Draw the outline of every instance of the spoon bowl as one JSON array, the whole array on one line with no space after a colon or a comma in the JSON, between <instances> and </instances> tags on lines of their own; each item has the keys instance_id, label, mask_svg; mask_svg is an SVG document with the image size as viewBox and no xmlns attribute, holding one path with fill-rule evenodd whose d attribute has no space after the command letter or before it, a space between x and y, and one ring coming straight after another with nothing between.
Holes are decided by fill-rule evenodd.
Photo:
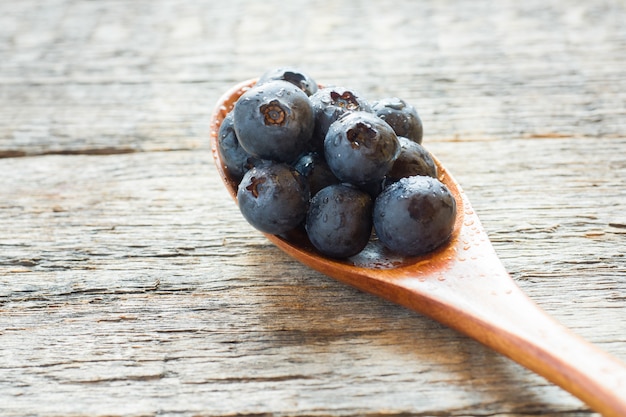
<instances>
[{"instance_id":1,"label":"spoon bowl","mask_svg":"<svg viewBox=\"0 0 626 417\"><path fill-rule=\"evenodd\" d=\"M287 254L306 265L328 276L406 307L436 320L467 335L535 372L579 398L596 411L606 416L626 416L626 365L573 333L550 317L525 295L506 271L463 190L441 163L435 157L440 179L449 189L457 202L457 215L452 235L446 244L431 253L416 257L403 257L386 250L376 239L372 239L361 253L343 261L323 256L311 245L303 231L297 230L281 236L265 234L267 238ZM239 97L254 84L256 80L248 80L234 86L219 99L211 118L211 145L218 172L231 196L236 202L237 182L230 176L217 151L220 125Z\"/></svg>"}]
</instances>

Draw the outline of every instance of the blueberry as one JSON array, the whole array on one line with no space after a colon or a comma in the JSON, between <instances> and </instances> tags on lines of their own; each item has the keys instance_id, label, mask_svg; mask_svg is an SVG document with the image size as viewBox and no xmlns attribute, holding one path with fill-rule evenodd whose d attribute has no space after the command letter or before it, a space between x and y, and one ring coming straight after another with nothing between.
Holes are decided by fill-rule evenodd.
<instances>
[{"instance_id":1,"label":"blueberry","mask_svg":"<svg viewBox=\"0 0 626 417\"><path fill-rule=\"evenodd\" d=\"M329 168L324 158L318 152L312 152L303 155L295 164L294 167L300 174L308 180L310 191L312 196L325 187L332 184L339 183L339 181Z\"/></svg>"},{"instance_id":2,"label":"blueberry","mask_svg":"<svg viewBox=\"0 0 626 417\"><path fill-rule=\"evenodd\" d=\"M418 143L422 144L423 132L423 127L422 122L415 108L403 100L396 97L381 99L372 105L372 111L382 119L386 121L394 130L398 136L406 137Z\"/></svg>"},{"instance_id":3,"label":"blueberry","mask_svg":"<svg viewBox=\"0 0 626 417\"><path fill-rule=\"evenodd\" d=\"M448 240L453 230L456 216L456 201L446 186L438 180L427 176L414 176L401 179L388 187L375 199L373 219L374 228L379 239L382 244L393 251L405 256L416 256L432 251Z\"/></svg>"},{"instance_id":4,"label":"blueberry","mask_svg":"<svg viewBox=\"0 0 626 417\"><path fill-rule=\"evenodd\" d=\"M358 188L364 191L370 195L374 200L388 184L387 176L382 179L358 185Z\"/></svg>"},{"instance_id":5,"label":"blueberry","mask_svg":"<svg viewBox=\"0 0 626 417\"><path fill-rule=\"evenodd\" d=\"M398 137L401 147L400 154L399 154L387 176L387 183L398 181L400 178L419 175L424 175L437 178L437 167L430 153L420 144L404 137L400 136Z\"/></svg>"},{"instance_id":6,"label":"blueberry","mask_svg":"<svg viewBox=\"0 0 626 417\"><path fill-rule=\"evenodd\" d=\"M250 169L254 164L258 162L258 159L253 157L244 150L240 145L234 129L233 118L233 112L231 111L226 116L220 126L218 134L218 152L220 156L220 160L224 162L227 171L235 180L240 181L246 171Z\"/></svg>"},{"instance_id":7,"label":"blueberry","mask_svg":"<svg viewBox=\"0 0 626 417\"><path fill-rule=\"evenodd\" d=\"M239 207L243 215L252 226L263 232L273 234L282 234L295 228L305 221L310 195L306 182L294 169L283 163L267 162L248 170L239 185L237 196Z\"/></svg>"},{"instance_id":8,"label":"blueberry","mask_svg":"<svg viewBox=\"0 0 626 417\"><path fill-rule=\"evenodd\" d=\"M368 194L349 185L343 184L335 184L324 188L311 199L310 207L306 221L306 229L310 242L322 253L333 258L346 258L357 254L367 245L372 231L372 200Z\"/></svg>"},{"instance_id":9,"label":"blueberry","mask_svg":"<svg viewBox=\"0 0 626 417\"><path fill-rule=\"evenodd\" d=\"M241 145L248 153L257 158L291 163L309 147L314 127L314 119L311 103L307 95L297 87L287 81L277 80L254 86L244 93L237 101L233 110L234 126L237 137Z\"/></svg>"},{"instance_id":10,"label":"blueberry","mask_svg":"<svg viewBox=\"0 0 626 417\"><path fill-rule=\"evenodd\" d=\"M400 151L400 145L396 135L390 126L371 113L363 112L351 112L340 118L331 125L324 142L324 149L327 162L332 171L341 181L359 185L364 185L382 180L392 166Z\"/></svg>"},{"instance_id":11,"label":"blueberry","mask_svg":"<svg viewBox=\"0 0 626 417\"><path fill-rule=\"evenodd\" d=\"M268 81L275 80L282 80L287 81L295 85L309 96L318 91L318 85L309 75L296 68L290 67L277 67L279 68L274 68L267 71L258 79L257 84L262 84Z\"/></svg>"},{"instance_id":12,"label":"blueberry","mask_svg":"<svg viewBox=\"0 0 626 417\"><path fill-rule=\"evenodd\" d=\"M319 149L323 147L323 142L330 126L334 122L345 113L355 111L364 111L371 112L371 108L367 101L363 99L359 93L342 87L327 87L319 90L310 97L314 113L315 121L315 126L313 136L313 143L314 149Z\"/></svg>"}]
</instances>

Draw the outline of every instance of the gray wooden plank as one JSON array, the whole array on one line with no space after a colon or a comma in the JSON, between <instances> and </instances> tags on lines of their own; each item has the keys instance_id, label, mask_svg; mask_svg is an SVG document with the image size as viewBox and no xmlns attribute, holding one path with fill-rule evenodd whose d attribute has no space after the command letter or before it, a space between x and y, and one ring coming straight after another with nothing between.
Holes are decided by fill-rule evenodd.
<instances>
[{"instance_id":1,"label":"gray wooden plank","mask_svg":"<svg viewBox=\"0 0 626 417\"><path fill-rule=\"evenodd\" d=\"M3 233L1 265L2 345L11 354L1 359L3 404L8 413L71 413L150 414L162 409L169 413L248 413L356 415L381 412L428 414L444 409L453 416L493 412L586 414L585 407L566 393L460 335L429 320L339 284L288 259L245 223L219 182L206 151L140 153L111 156L43 156L0 160L3 172L14 173L1 195L2 218L11 219L11 227ZM507 267L525 291L562 322L621 358L626 358L623 292L626 288L624 259L619 244L624 235L621 228L626 167L621 152L624 140L605 140L594 143L570 139L544 141L438 142L432 148L449 166L469 194ZM102 405L102 397L124 399L124 403ZM545 195L560 195L548 201L555 206L545 210ZM584 196L577 205L567 203L573 195ZM51 401L65 395L76 399L72 402ZM490 152L489 167L479 156ZM591 167L599 167L593 177L586 175ZM510 190L505 198L493 190ZM597 147L593 160L584 159ZM537 148L545 156L534 158Z\"/></svg>"},{"instance_id":2,"label":"gray wooden plank","mask_svg":"<svg viewBox=\"0 0 626 417\"><path fill-rule=\"evenodd\" d=\"M208 143L210 110L223 90L274 65L299 64L322 82L354 86L370 98L397 94L416 105L426 125L425 143L450 168L467 192L506 267L521 287L558 320L625 361L626 260L622 249L626 233L624 212L626 169L624 47L626 43L623 2L485 2L287 2L152 0L121 1L27 0L0 4L0 222L0 415L370 415L503 415L586 416L593 414L576 399L515 364L428 319L345 286L291 261L248 226L231 203L213 168Z\"/></svg>"}]
</instances>

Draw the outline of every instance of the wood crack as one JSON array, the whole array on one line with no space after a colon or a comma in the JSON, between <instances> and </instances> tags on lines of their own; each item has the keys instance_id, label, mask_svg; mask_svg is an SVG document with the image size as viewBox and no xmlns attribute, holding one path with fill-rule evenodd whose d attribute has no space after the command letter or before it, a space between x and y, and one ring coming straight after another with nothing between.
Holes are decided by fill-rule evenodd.
<instances>
[{"instance_id":1,"label":"wood crack","mask_svg":"<svg viewBox=\"0 0 626 417\"><path fill-rule=\"evenodd\" d=\"M0 158L9 158L32 157L37 156L60 155L97 155L97 156L125 154L139 152L138 150L132 148L122 147L117 148L115 147L107 147L103 148L74 149L60 150L54 150L30 153L25 151L11 150L0 150Z\"/></svg>"}]
</instances>

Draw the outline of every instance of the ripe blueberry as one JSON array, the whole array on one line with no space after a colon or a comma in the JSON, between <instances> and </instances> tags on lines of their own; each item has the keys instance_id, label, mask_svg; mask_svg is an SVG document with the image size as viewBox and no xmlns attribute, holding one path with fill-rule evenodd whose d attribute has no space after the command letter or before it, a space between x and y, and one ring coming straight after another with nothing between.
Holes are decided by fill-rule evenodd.
<instances>
[{"instance_id":1,"label":"ripe blueberry","mask_svg":"<svg viewBox=\"0 0 626 417\"><path fill-rule=\"evenodd\" d=\"M418 143L422 143L423 133L423 124L415 108L403 100L396 97L381 99L372 105L372 111L391 126L398 136L406 137Z\"/></svg>"},{"instance_id":2,"label":"ripe blueberry","mask_svg":"<svg viewBox=\"0 0 626 417\"><path fill-rule=\"evenodd\" d=\"M358 185L364 185L381 181L392 166L400 151L400 145L396 135L389 125L371 113L365 112L350 112L333 123L329 129L324 142L324 149L327 162L334 174L342 181Z\"/></svg>"},{"instance_id":3,"label":"ripe blueberry","mask_svg":"<svg viewBox=\"0 0 626 417\"><path fill-rule=\"evenodd\" d=\"M240 97L233 108L234 126L237 137L241 145L248 153L257 158L291 163L309 147L314 127L314 121L312 107L307 95L300 89L287 81L277 80L253 86Z\"/></svg>"},{"instance_id":4,"label":"ripe blueberry","mask_svg":"<svg viewBox=\"0 0 626 417\"><path fill-rule=\"evenodd\" d=\"M430 153L420 144L404 137L400 136L398 137L401 147L399 154L387 176L387 183L395 182L401 178L406 177L420 175L424 175L437 178L437 167Z\"/></svg>"},{"instance_id":5,"label":"ripe blueberry","mask_svg":"<svg viewBox=\"0 0 626 417\"><path fill-rule=\"evenodd\" d=\"M279 68L274 68L267 71L258 79L257 84L262 84L268 81L275 80L281 80L289 82L295 85L309 96L318 91L318 85L309 75L296 68L290 67L277 67Z\"/></svg>"},{"instance_id":6,"label":"ripe blueberry","mask_svg":"<svg viewBox=\"0 0 626 417\"><path fill-rule=\"evenodd\" d=\"M235 180L240 181L246 171L250 169L258 160L246 152L240 145L235 132L233 121L233 112L231 111L226 116L220 126L218 134L218 152L220 156L220 160L224 163L227 171Z\"/></svg>"},{"instance_id":7,"label":"ripe blueberry","mask_svg":"<svg viewBox=\"0 0 626 417\"><path fill-rule=\"evenodd\" d=\"M283 163L266 162L247 171L238 187L237 198L240 210L249 223L262 232L273 234L282 234L295 228L301 224L306 217L310 195L308 186L301 176L294 169Z\"/></svg>"},{"instance_id":8,"label":"ripe blueberry","mask_svg":"<svg viewBox=\"0 0 626 417\"><path fill-rule=\"evenodd\" d=\"M338 183L339 181L329 168L324 158L318 152L312 152L303 155L295 164L294 167L304 178L306 178L309 184L311 195L313 196L324 187L333 184Z\"/></svg>"},{"instance_id":9,"label":"ripe blueberry","mask_svg":"<svg viewBox=\"0 0 626 417\"><path fill-rule=\"evenodd\" d=\"M368 194L347 184L335 184L324 188L312 198L306 221L306 230L310 241L320 252L328 256L338 258L346 258L357 254L367 245L372 231L372 200Z\"/></svg>"},{"instance_id":10,"label":"ripe blueberry","mask_svg":"<svg viewBox=\"0 0 626 417\"><path fill-rule=\"evenodd\" d=\"M315 126L313 136L313 143L314 149L319 149L323 147L323 142L330 126L334 122L341 116L346 113L356 111L364 111L371 112L370 105L363 99L359 93L342 87L327 87L321 89L310 97L313 109L315 120Z\"/></svg>"},{"instance_id":11,"label":"ripe blueberry","mask_svg":"<svg viewBox=\"0 0 626 417\"><path fill-rule=\"evenodd\" d=\"M401 179L386 188L376 199L374 207L373 222L376 234L383 245L395 252L405 256L416 256L432 251L448 240L453 230L456 216L456 201L446 186L438 180L427 176L414 176Z\"/></svg>"}]
</instances>

